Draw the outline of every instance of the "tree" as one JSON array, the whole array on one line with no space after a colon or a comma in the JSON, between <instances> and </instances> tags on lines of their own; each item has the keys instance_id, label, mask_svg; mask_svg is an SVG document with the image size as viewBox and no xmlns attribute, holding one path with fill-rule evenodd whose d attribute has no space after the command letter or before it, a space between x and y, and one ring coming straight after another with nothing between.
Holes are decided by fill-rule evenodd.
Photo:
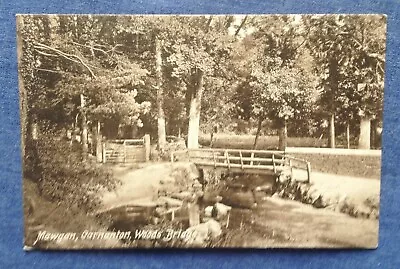
<instances>
[{"instance_id":1,"label":"tree","mask_svg":"<svg viewBox=\"0 0 400 269\"><path fill-rule=\"evenodd\" d=\"M200 125L200 116L204 87L207 83L207 78L210 77L218 76L216 67L224 62L224 58L229 54L230 48L229 44L233 41L233 37L228 35L227 26L227 18L220 16L216 17L212 16L197 16L195 17L177 17L176 31L180 34L173 40L171 40L171 53L167 59L168 63L173 66L172 75L181 79L186 84L186 94L189 105L188 114L188 148L197 148Z\"/></svg>"},{"instance_id":2,"label":"tree","mask_svg":"<svg viewBox=\"0 0 400 269\"><path fill-rule=\"evenodd\" d=\"M306 82L307 80L305 74L300 70L296 68L278 68L270 69L267 73L253 68L253 75L256 79L252 84L255 91L254 95L255 99L253 104L254 114L258 116L258 133L264 117L268 117L273 120L279 131L279 149L284 150L286 146L287 130L287 123L289 119L294 118L295 114L300 114L312 104L312 92ZM255 142L254 149L256 146L256 140Z\"/></svg>"},{"instance_id":3,"label":"tree","mask_svg":"<svg viewBox=\"0 0 400 269\"><path fill-rule=\"evenodd\" d=\"M88 123L104 120L109 117L132 124L135 120L140 126L139 114L148 112L149 103L138 104L135 100L137 92L136 87L140 87L143 83L143 79L147 74L147 70L142 68L128 56L122 55L117 48L122 45L115 42L115 21L112 17L108 18L87 16L30 16L22 18L28 23L25 27L26 34L22 34L21 38L25 45L25 55L36 65L21 70L22 76L31 71L31 77L43 81L35 86L41 90L34 90L35 85L31 84L29 101L30 105L28 117L37 117L39 121L58 125L58 128L65 128L79 119L81 123L82 144L84 155L87 150L87 141Z\"/></svg>"},{"instance_id":4,"label":"tree","mask_svg":"<svg viewBox=\"0 0 400 269\"><path fill-rule=\"evenodd\" d=\"M306 31L297 16L289 16L274 16L266 18L256 18L255 23L257 28L252 35L256 41L257 57L251 64L250 85L254 88L253 112L258 120L256 137L254 147L256 148L257 140L261 130L262 123L267 116L273 121L275 126L279 131L279 149L284 150L287 142L287 124L288 120L308 109L313 100L313 78L309 65L304 56L307 52L303 48Z\"/></svg>"},{"instance_id":5,"label":"tree","mask_svg":"<svg viewBox=\"0 0 400 269\"><path fill-rule=\"evenodd\" d=\"M308 45L319 67L321 95L320 96L320 102L330 114L330 146L334 147L335 130L334 125L337 115L348 123L352 120L351 115L354 115L352 108L363 110L364 105L363 96L370 95L364 90L372 88L356 86L360 83L375 83L382 84L383 80L383 74L385 43L385 17L377 15L376 16L342 15L325 15L321 16L312 16L307 19L310 26L310 31ZM358 115L361 115L361 125L368 124L370 115L363 111L359 111ZM366 131L359 135L362 141L368 141L368 138L364 139L365 133L369 133L369 127L361 128ZM362 147L369 148L369 143L364 142ZM344 92L349 91L356 93L350 96Z\"/></svg>"}]
</instances>

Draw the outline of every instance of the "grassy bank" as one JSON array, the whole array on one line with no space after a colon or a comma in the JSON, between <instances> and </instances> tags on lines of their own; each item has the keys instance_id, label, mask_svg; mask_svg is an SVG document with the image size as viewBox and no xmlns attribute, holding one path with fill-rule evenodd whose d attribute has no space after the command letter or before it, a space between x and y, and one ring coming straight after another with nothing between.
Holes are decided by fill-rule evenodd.
<instances>
[{"instance_id":1,"label":"grassy bank","mask_svg":"<svg viewBox=\"0 0 400 269\"><path fill-rule=\"evenodd\" d=\"M30 180L25 178L23 184L24 209L25 223L25 246L40 248L48 248L52 249L67 248L75 249L76 248L105 248L109 247L122 246L118 241L112 240L108 242L104 241L93 240L63 241L59 242L55 241L41 241L35 242L39 232L43 231L55 233L60 233L71 232L79 234L86 230L89 231L106 231L111 223L111 219L100 219L90 215L79 208L75 207L68 207L64 204L56 203L47 199L41 195L36 183Z\"/></svg>"},{"instance_id":2,"label":"grassy bank","mask_svg":"<svg viewBox=\"0 0 400 269\"><path fill-rule=\"evenodd\" d=\"M293 153L292 156L299 158L304 159L310 162L313 171L343 175L378 179L380 178L381 164L381 157L379 156L348 155L319 154Z\"/></svg>"}]
</instances>

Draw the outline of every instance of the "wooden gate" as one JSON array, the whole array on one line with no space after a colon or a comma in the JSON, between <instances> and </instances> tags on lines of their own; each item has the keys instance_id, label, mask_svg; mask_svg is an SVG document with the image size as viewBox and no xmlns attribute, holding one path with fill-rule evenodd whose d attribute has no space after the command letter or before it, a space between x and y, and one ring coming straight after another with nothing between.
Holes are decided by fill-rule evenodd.
<instances>
[{"instance_id":1,"label":"wooden gate","mask_svg":"<svg viewBox=\"0 0 400 269\"><path fill-rule=\"evenodd\" d=\"M108 140L102 144L102 159L103 163L126 163L141 162L145 162L149 161L150 153L150 136L146 134L143 138L139 139L132 139L112 140Z\"/></svg>"}]
</instances>

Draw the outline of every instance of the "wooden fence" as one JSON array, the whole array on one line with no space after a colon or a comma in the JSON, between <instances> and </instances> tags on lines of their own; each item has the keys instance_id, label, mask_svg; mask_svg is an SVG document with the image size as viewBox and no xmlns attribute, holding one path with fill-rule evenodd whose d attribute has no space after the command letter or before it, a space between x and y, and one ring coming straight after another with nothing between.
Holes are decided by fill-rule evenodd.
<instances>
[{"instance_id":1,"label":"wooden fence","mask_svg":"<svg viewBox=\"0 0 400 269\"><path fill-rule=\"evenodd\" d=\"M150 136L146 134L143 138L139 139L108 140L102 144L102 163L124 163L141 162L145 162L149 161L150 155Z\"/></svg>"}]
</instances>

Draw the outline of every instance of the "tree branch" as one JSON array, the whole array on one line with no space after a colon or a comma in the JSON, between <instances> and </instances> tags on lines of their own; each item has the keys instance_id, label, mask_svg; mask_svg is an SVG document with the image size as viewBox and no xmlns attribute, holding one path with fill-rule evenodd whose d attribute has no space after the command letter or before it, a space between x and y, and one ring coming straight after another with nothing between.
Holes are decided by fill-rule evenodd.
<instances>
[{"instance_id":1,"label":"tree branch","mask_svg":"<svg viewBox=\"0 0 400 269\"><path fill-rule=\"evenodd\" d=\"M40 49L49 50L71 61L82 64L89 72L92 78L96 78L95 74L94 73L90 67L84 62L82 58L76 55L63 52L63 51L57 49L46 45L41 43L37 43L34 45L35 49L39 50Z\"/></svg>"},{"instance_id":2,"label":"tree branch","mask_svg":"<svg viewBox=\"0 0 400 269\"><path fill-rule=\"evenodd\" d=\"M237 36L242 28L243 28L244 24L245 24L248 17L246 14L245 18L244 18L236 31L234 36L237 37Z\"/></svg>"},{"instance_id":3,"label":"tree branch","mask_svg":"<svg viewBox=\"0 0 400 269\"><path fill-rule=\"evenodd\" d=\"M35 70L47 72L54 73L62 74L66 74L67 73L60 70L54 70L39 68L34 68Z\"/></svg>"}]
</instances>

